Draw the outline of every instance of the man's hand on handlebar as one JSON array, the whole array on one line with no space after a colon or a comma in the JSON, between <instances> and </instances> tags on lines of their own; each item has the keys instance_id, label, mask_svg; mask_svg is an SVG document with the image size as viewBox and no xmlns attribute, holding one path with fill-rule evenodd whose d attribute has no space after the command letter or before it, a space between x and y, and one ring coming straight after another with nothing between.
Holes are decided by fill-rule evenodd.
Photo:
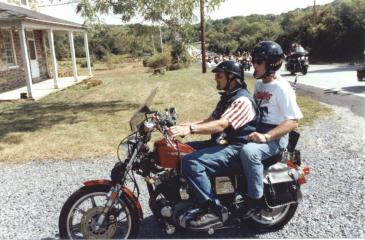
<instances>
[{"instance_id":1,"label":"man's hand on handlebar","mask_svg":"<svg viewBox=\"0 0 365 240\"><path fill-rule=\"evenodd\" d=\"M168 130L168 134L171 136L175 138L175 137L180 136L185 136L189 134L190 134L190 126L188 125L177 125L170 127Z\"/></svg>"}]
</instances>

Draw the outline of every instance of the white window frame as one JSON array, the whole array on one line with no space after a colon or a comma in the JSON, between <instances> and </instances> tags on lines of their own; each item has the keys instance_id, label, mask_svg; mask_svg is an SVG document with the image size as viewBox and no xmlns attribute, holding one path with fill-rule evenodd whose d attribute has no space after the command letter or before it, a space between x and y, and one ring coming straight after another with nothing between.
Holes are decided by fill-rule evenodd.
<instances>
[{"instance_id":1,"label":"white window frame","mask_svg":"<svg viewBox=\"0 0 365 240\"><path fill-rule=\"evenodd\" d=\"M17 68L19 67L17 63L17 58L15 48L14 40L13 35L13 31L10 29L5 29L5 31L8 31L10 39L11 50L13 57L13 63L10 63L6 62L8 69ZM6 48L5 50L7 50ZM5 43L4 44L5 46Z\"/></svg>"}]
</instances>

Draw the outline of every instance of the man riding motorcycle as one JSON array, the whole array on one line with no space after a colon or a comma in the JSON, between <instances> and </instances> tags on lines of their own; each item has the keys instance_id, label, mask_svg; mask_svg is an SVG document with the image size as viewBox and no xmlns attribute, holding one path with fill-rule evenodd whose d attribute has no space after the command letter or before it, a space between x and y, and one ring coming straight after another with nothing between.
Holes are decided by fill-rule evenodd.
<instances>
[{"instance_id":1,"label":"man riding motorcycle","mask_svg":"<svg viewBox=\"0 0 365 240\"><path fill-rule=\"evenodd\" d=\"M212 134L211 140L205 141L187 143L198 151L183 156L181 168L196 196L200 211L194 218L187 222L190 229L195 229L199 230L218 227L223 225L224 219L224 214L225 210L220 204L213 192L210 179L212 177L234 172L240 169L240 162L238 156L238 152L247 141L249 134L256 131L256 127L258 119L258 110L252 98L247 91L247 87L244 81L242 66L238 63L234 61L226 61L219 64L212 72L215 73L216 87L221 93L221 98L212 114L208 119L189 124L172 126L169 130L170 135L174 137L179 136L185 136L189 134Z\"/></svg>"},{"instance_id":2,"label":"man riding motorcycle","mask_svg":"<svg viewBox=\"0 0 365 240\"><path fill-rule=\"evenodd\" d=\"M288 82L275 73L280 69L284 56L283 51L280 45L272 41L262 41L255 46L252 52L252 63L254 67L254 78L257 79L254 94L254 98L260 110L260 123L257 127L257 130L249 135L250 142L244 145L239 155L247 181L248 193L248 198L246 202L245 213L248 216L258 210L263 194L263 166L262 161L279 153L288 146L288 133L297 128L299 119L303 117L300 109L297 104L295 93Z\"/></svg>"}]
</instances>

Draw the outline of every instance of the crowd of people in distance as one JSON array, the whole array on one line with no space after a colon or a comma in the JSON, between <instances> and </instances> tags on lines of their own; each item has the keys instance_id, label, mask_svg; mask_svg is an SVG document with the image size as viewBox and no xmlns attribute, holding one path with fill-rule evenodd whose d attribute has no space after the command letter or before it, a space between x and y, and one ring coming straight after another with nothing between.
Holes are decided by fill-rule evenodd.
<instances>
[{"instance_id":1,"label":"crowd of people in distance","mask_svg":"<svg viewBox=\"0 0 365 240\"><path fill-rule=\"evenodd\" d=\"M250 52L242 51L244 52L237 51L236 53L227 55L208 55L206 58L206 63L208 68L212 68L216 67L219 63L229 60L232 60L241 63L244 67L246 63L247 64L251 64L252 57L251 56ZM296 55L297 54L307 55L309 53L298 43L293 43L288 50L285 55L285 59L288 60L288 57L291 57Z\"/></svg>"},{"instance_id":2,"label":"crowd of people in distance","mask_svg":"<svg viewBox=\"0 0 365 240\"><path fill-rule=\"evenodd\" d=\"M215 67L222 62L229 60L231 60L244 64L245 62L250 63L252 58L250 53L245 51L241 53L240 51L239 51L234 54L226 55L210 55L206 57L206 63L208 68L213 68Z\"/></svg>"}]
</instances>

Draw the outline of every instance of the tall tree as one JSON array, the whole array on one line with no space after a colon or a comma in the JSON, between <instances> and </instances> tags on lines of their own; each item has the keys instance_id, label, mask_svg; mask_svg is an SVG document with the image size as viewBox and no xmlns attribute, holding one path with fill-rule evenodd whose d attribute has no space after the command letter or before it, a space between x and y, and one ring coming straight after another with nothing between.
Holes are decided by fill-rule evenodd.
<instances>
[{"instance_id":1,"label":"tall tree","mask_svg":"<svg viewBox=\"0 0 365 240\"><path fill-rule=\"evenodd\" d=\"M81 0L77 7L77 11L81 13L89 22L95 22L97 19L97 13L107 14L111 13L120 15L121 19L126 22L135 17L142 17L145 21L152 22L162 22L172 31L181 36L185 35L186 30L196 18L193 11L200 6L200 0L119 0L114 1L96 0L95 1L89 0ZM209 11L216 9L224 0L202 0L204 3L204 10ZM186 39L182 39L182 41L186 41ZM201 29L202 32L205 29Z\"/></svg>"}]
</instances>

